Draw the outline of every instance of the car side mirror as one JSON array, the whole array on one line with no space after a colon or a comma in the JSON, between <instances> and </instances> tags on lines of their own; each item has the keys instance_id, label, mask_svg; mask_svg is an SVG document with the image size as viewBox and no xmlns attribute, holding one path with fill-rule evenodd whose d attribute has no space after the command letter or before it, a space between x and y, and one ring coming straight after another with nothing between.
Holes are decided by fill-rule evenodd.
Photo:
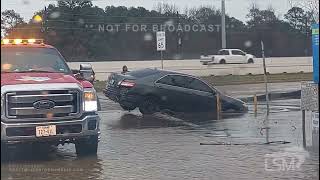
<instances>
[{"instance_id":1,"label":"car side mirror","mask_svg":"<svg viewBox=\"0 0 320 180\"><path fill-rule=\"evenodd\" d=\"M77 77L82 78L80 79L86 80L92 82L93 82L95 78L94 77L92 65L88 63L84 64L80 64L80 69L77 74Z\"/></svg>"}]
</instances>

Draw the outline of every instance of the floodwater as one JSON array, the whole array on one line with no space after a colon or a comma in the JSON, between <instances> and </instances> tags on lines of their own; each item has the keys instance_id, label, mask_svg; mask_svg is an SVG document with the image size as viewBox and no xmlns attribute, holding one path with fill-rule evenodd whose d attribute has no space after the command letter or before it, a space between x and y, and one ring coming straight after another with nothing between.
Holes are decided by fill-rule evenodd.
<instances>
[{"instance_id":1,"label":"floodwater","mask_svg":"<svg viewBox=\"0 0 320 180\"><path fill-rule=\"evenodd\" d=\"M1 179L73 179L77 180L84 179L110 179L120 180L135 179L139 180L144 179L159 179L170 180L193 179L210 180L235 179L319 179L319 152L306 151L302 149L301 113L298 108L299 100L272 101L271 114L266 121L263 105L259 106L259 112L256 116L252 111L244 115L224 119L198 122L183 120L160 114L143 118L136 110L130 113L121 111L117 105L102 98L102 109L109 109L100 113L102 120L100 129L102 133L97 156L77 158L73 145L60 146L54 149L44 150L17 149L9 160L1 163ZM272 143L264 145L267 141ZM282 144L283 141L291 143Z\"/></svg>"}]
</instances>

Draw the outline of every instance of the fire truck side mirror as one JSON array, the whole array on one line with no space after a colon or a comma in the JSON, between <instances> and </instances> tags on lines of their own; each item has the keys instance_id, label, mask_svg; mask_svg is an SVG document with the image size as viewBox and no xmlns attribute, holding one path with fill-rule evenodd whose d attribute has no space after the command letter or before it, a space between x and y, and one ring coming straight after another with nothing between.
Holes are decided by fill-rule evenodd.
<instances>
[{"instance_id":1,"label":"fire truck side mirror","mask_svg":"<svg viewBox=\"0 0 320 180\"><path fill-rule=\"evenodd\" d=\"M79 74L79 70L77 69L72 69L71 72L72 70L72 74L76 75Z\"/></svg>"},{"instance_id":2,"label":"fire truck side mirror","mask_svg":"<svg viewBox=\"0 0 320 180\"><path fill-rule=\"evenodd\" d=\"M94 77L92 65L88 63L84 64L80 64L80 69L79 73L80 71L79 75L84 79L88 81L92 82L94 81Z\"/></svg>"}]
</instances>

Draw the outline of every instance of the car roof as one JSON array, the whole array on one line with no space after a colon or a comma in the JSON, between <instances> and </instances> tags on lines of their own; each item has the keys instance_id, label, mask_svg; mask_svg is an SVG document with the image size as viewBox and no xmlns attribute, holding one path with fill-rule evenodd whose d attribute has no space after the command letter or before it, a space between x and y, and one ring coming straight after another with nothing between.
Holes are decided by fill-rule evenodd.
<instances>
[{"instance_id":1,"label":"car roof","mask_svg":"<svg viewBox=\"0 0 320 180\"><path fill-rule=\"evenodd\" d=\"M131 71L125 74L128 75L135 77L139 77L138 78L157 74L159 76L164 76L169 74L176 75L192 76L193 77L192 75L184 74L179 72L168 70L159 69L155 68L144 68L146 69L141 69L133 71Z\"/></svg>"},{"instance_id":2,"label":"car roof","mask_svg":"<svg viewBox=\"0 0 320 180\"><path fill-rule=\"evenodd\" d=\"M166 70L161 70L155 69L155 71L161 72L158 74L162 77L169 75L178 75L190 77L197 79L201 81L210 87L214 89L215 89L214 87L206 82L202 79L196 76L188 74L178 72L174 71Z\"/></svg>"},{"instance_id":3,"label":"car roof","mask_svg":"<svg viewBox=\"0 0 320 180\"><path fill-rule=\"evenodd\" d=\"M210 85L206 82L204 82L201 78L188 74L178 72L169 70L166 70L154 68L155 69L149 68L144 68L146 69L142 69L134 71L132 71L125 74L133 77L137 77L136 76L132 76L132 73L142 72L149 71L151 76L153 75L157 75L152 77L154 78L152 79L158 79L165 76L170 75L178 75L191 77L199 80L205 83L212 88L214 88L214 87ZM144 78L145 76L141 77L139 78Z\"/></svg>"}]
</instances>

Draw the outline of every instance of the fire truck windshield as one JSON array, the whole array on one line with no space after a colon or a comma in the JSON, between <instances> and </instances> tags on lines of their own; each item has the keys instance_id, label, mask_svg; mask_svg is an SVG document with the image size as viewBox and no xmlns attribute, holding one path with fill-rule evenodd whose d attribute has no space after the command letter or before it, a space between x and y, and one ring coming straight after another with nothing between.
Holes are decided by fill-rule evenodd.
<instances>
[{"instance_id":1,"label":"fire truck windshield","mask_svg":"<svg viewBox=\"0 0 320 180\"><path fill-rule=\"evenodd\" d=\"M46 72L62 73L69 74L70 70L65 62L63 58L55 49L49 48L25 47L1 47L1 72Z\"/></svg>"}]
</instances>

